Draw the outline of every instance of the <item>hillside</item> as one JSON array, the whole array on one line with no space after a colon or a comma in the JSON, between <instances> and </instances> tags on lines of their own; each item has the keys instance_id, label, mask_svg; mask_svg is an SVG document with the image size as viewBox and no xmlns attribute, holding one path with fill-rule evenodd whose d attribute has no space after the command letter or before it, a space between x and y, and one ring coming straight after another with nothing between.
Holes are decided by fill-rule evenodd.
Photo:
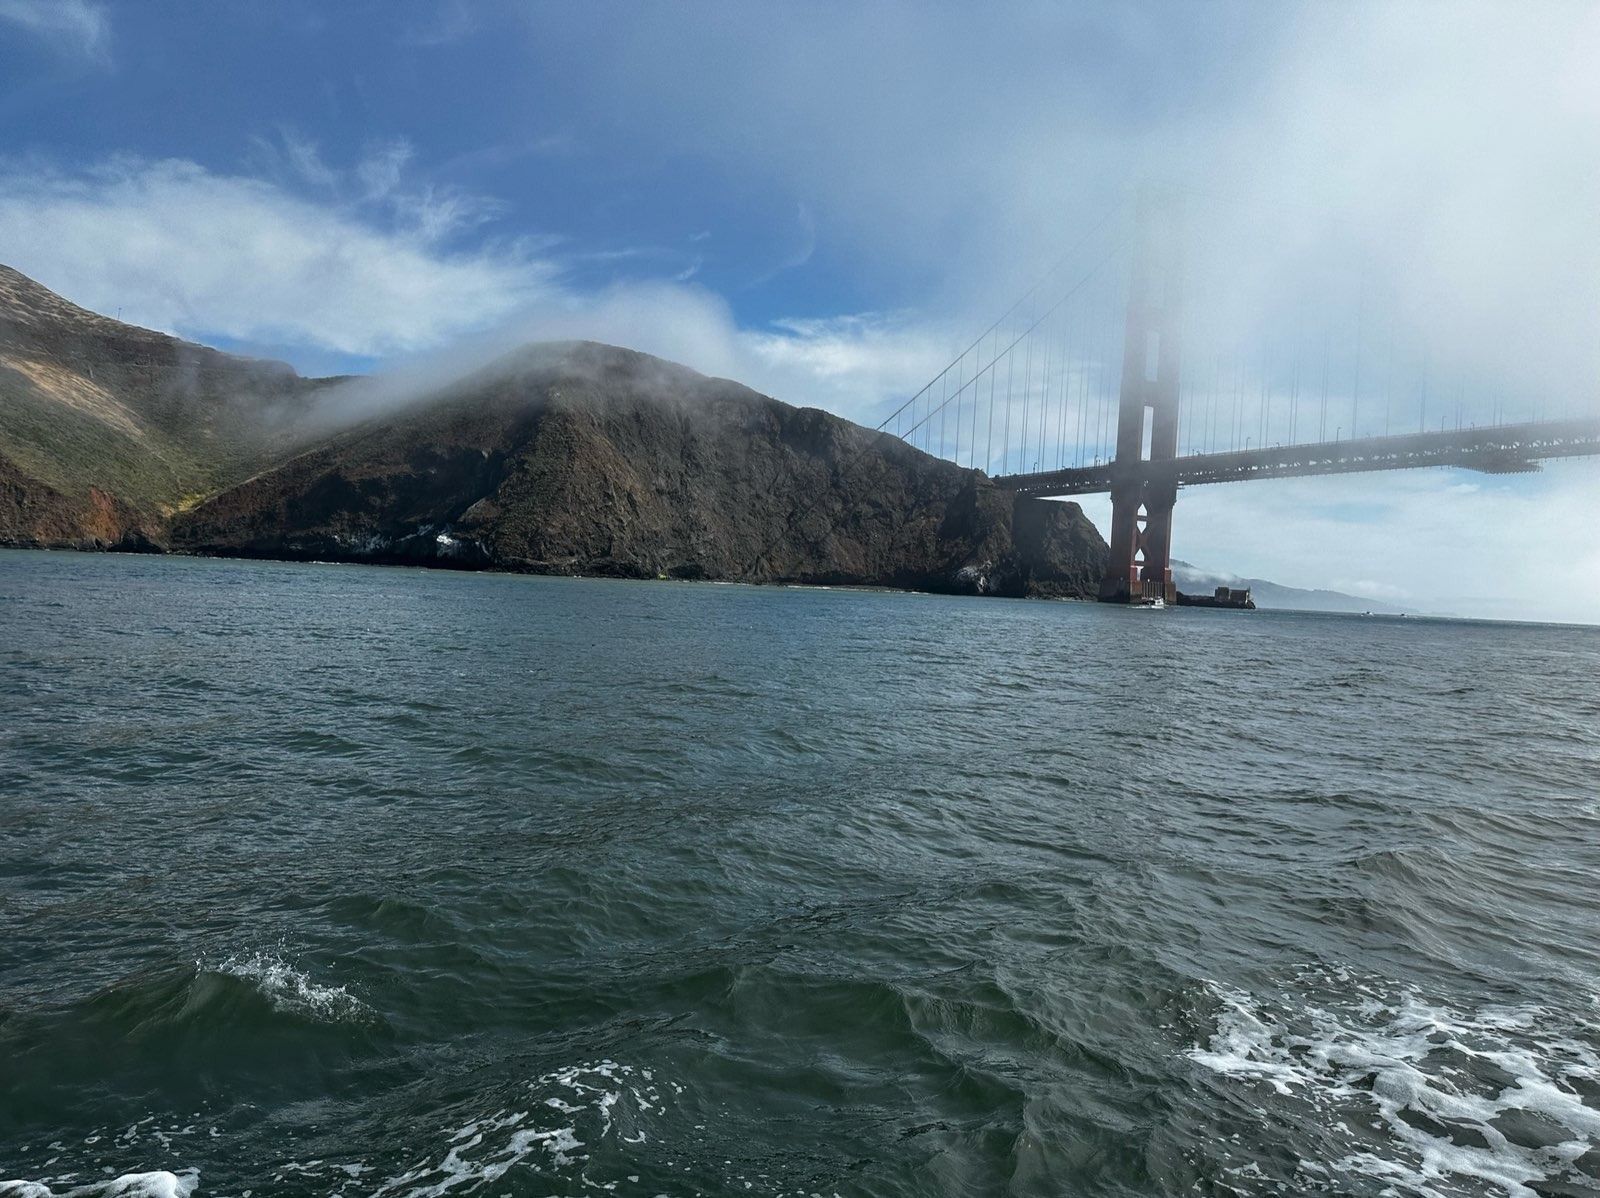
<instances>
[{"instance_id":1,"label":"hillside","mask_svg":"<svg viewBox=\"0 0 1600 1198\"><path fill-rule=\"evenodd\" d=\"M287 365L238 357L110 319L77 307L10 267L0 266L0 543L86 546L140 541L158 536L171 514L279 458L291 443L292 431L321 382L302 379Z\"/></svg>"},{"instance_id":2,"label":"hillside","mask_svg":"<svg viewBox=\"0 0 1600 1198\"><path fill-rule=\"evenodd\" d=\"M522 571L872 585L977 593L1092 596L1104 565L1105 543L1076 505L1017 499L985 478L819 410L799 408L644 354L590 343L530 346L456 383L332 433L327 420L353 396L278 364L235 357L86 312L14 271L0 267L0 545L141 548L194 553L420 564Z\"/></svg>"},{"instance_id":3,"label":"hillside","mask_svg":"<svg viewBox=\"0 0 1600 1198\"><path fill-rule=\"evenodd\" d=\"M740 386L635 352L591 343L533 346L406 410L353 429L203 504L173 525L173 545L194 552L460 565L546 572L874 585L1021 595L1092 593L1103 565L1104 544L1076 505L1018 500L976 472L959 468L819 410L793 407Z\"/></svg>"}]
</instances>

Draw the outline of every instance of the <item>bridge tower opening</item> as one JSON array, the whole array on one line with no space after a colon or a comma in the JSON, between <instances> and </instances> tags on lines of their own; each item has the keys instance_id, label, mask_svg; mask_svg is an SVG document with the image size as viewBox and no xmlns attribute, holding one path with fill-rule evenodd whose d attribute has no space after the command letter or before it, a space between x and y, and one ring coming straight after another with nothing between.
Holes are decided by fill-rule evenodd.
<instances>
[{"instance_id":1,"label":"bridge tower opening","mask_svg":"<svg viewBox=\"0 0 1600 1198\"><path fill-rule=\"evenodd\" d=\"M1141 238L1136 250L1130 280L1121 375L1115 458L1112 465L1110 558L1100 591L1101 601L1126 603L1158 598L1170 604L1177 602L1170 561L1172 518L1177 489L1173 462L1178 449L1181 299L1177 223L1171 206L1164 207L1159 224L1147 204L1141 214Z\"/></svg>"}]
</instances>

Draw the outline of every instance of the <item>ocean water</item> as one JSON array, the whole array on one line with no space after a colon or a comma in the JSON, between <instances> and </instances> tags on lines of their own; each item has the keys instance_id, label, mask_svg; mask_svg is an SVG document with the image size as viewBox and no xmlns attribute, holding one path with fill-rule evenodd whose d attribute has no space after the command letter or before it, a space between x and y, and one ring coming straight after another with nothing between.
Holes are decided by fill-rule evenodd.
<instances>
[{"instance_id":1,"label":"ocean water","mask_svg":"<svg viewBox=\"0 0 1600 1198\"><path fill-rule=\"evenodd\" d=\"M2 1195L1062 1195L1590 1195L1600 1192L1600 630L942 598L895 594L524 578L356 567L0 552L0 1174Z\"/></svg>"}]
</instances>

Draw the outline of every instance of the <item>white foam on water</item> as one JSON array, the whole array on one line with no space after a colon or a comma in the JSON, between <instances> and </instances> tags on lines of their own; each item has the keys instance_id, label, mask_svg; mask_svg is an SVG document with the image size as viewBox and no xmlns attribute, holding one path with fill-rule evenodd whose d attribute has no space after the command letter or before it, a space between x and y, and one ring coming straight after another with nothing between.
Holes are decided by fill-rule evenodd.
<instances>
[{"instance_id":1,"label":"white foam on water","mask_svg":"<svg viewBox=\"0 0 1600 1198\"><path fill-rule=\"evenodd\" d=\"M344 987L315 982L306 972L293 966L278 955L260 952L247 955L231 955L209 969L249 982L257 988L276 1010L328 1021L362 1018L368 1011L364 1004ZM209 968L202 962L197 962L197 969Z\"/></svg>"},{"instance_id":2,"label":"white foam on water","mask_svg":"<svg viewBox=\"0 0 1600 1198\"><path fill-rule=\"evenodd\" d=\"M178 1173L159 1170L150 1172L130 1173L89 1184L60 1188L65 1182L53 1179L50 1184L39 1181L0 1181L0 1198L189 1198L198 1185L198 1173L192 1169Z\"/></svg>"},{"instance_id":3,"label":"white foam on water","mask_svg":"<svg viewBox=\"0 0 1600 1198\"><path fill-rule=\"evenodd\" d=\"M421 1152L412 1164L394 1173L392 1164L337 1156L282 1160L261 1168L222 1192L200 1189L201 1169L120 1173L96 1159L74 1158L79 1142L50 1141L37 1180L0 1181L0 1198L249 1198L263 1188L344 1198L445 1198L460 1194L500 1193L508 1186L521 1190L534 1179L551 1193L599 1192L661 1198L661 1182L645 1183L643 1166L689 1173L695 1166L666 1147L658 1120L687 1089L681 1084L608 1059L550 1071L511 1091L517 1103L439 1130L435 1150ZM195 1111L187 1119L150 1115L126 1125L96 1128L80 1142L83 1149L109 1148L124 1162L160 1155L182 1161L190 1151L211 1152L232 1133ZM825 1193L776 1187L768 1174L729 1173L728 1186L777 1198L830 1198ZM88 1181L98 1169L106 1176Z\"/></svg>"},{"instance_id":4,"label":"white foam on water","mask_svg":"<svg viewBox=\"0 0 1600 1198\"><path fill-rule=\"evenodd\" d=\"M175 1165L188 1155L182 1142L216 1136L220 1133L196 1111L189 1118L149 1115L127 1125L95 1127L79 1141L52 1140L39 1153L45 1158L33 1171L40 1175L30 1180L0 1180L0 1198L186 1198L196 1190L200 1174L198 1169ZM174 1163L174 1168L150 1170L148 1166L163 1159ZM122 1167L104 1164L106 1152ZM140 1164L139 1170L128 1170L128 1164ZM27 1145L19 1149L26 1155Z\"/></svg>"},{"instance_id":5,"label":"white foam on water","mask_svg":"<svg viewBox=\"0 0 1600 1198\"><path fill-rule=\"evenodd\" d=\"M341 1157L281 1161L264 1170L258 1184L285 1185L338 1198L434 1198L457 1193L490 1191L509 1173L541 1175L551 1183L615 1193L630 1187L625 1177L638 1169L625 1157L596 1169L589 1154L607 1144L619 1154L637 1153L658 1139L650 1120L669 1103L651 1077L631 1066L603 1060L550 1071L518 1088L515 1105L480 1115L453 1129L444 1128L436 1149L390 1177L371 1161ZM101 1168L103 1159L82 1161L72 1156L78 1144L50 1143L36 1180L0 1182L0 1198L195 1198L198 1171L127 1173L84 1184L83 1168ZM197 1110L189 1119L165 1120L152 1115L118 1128L96 1128L83 1139L82 1149L111 1148L122 1161L157 1154L171 1158L225 1135ZM214 970L251 978L278 1001L343 1004L342 990L318 986L274 957L233 958ZM249 1188L216 1198L246 1198ZM54 1166L62 1172L42 1176Z\"/></svg>"},{"instance_id":6,"label":"white foam on water","mask_svg":"<svg viewBox=\"0 0 1600 1198\"><path fill-rule=\"evenodd\" d=\"M1463 1012L1425 1001L1412 990L1386 997L1367 985L1338 974L1331 988L1324 979L1312 992L1330 991L1328 998L1314 1001L1305 992L1266 998L1215 985L1209 988L1220 1007L1213 1035L1186 1054L1193 1062L1220 1075L1269 1087L1289 1102L1257 1107L1264 1117L1315 1121L1320 1141L1331 1148L1323 1160L1302 1162L1308 1174L1361 1175L1386 1183L1394 1194L1437 1196L1503 1194L1515 1198L1538 1198L1532 1183L1564 1183L1583 1193L1600 1186L1590 1153L1600 1153L1600 1110L1592 1096L1600 1079L1600 1030L1536 1007Z\"/></svg>"},{"instance_id":7,"label":"white foam on water","mask_svg":"<svg viewBox=\"0 0 1600 1198\"><path fill-rule=\"evenodd\" d=\"M649 1132L639 1127L632 1136L620 1133L620 1123L636 1124L645 1112L663 1109L663 1100L652 1080L632 1067L607 1060L552 1071L532 1081L528 1109L504 1109L473 1120L450 1133L442 1158L421 1160L373 1190L370 1198L433 1198L492 1185L513 1169L579 1179L583 1185L610 1191L617 1187L616 1179L595 1180L586 1174L591 1149L610 1139L636 1145L647 1141Z\"/></svg>"}]
</instances>

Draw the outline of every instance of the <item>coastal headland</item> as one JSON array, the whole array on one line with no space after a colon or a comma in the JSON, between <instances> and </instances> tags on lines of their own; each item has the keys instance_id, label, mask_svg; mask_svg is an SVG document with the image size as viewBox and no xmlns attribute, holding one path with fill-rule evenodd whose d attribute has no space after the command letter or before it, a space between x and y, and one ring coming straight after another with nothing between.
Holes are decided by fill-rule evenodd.
<instances>
[{"instance_id":1,"label":"coastal headland","mask_svg":"<svg viewBox=\"0 0 1600 1198\"><path fill-rule=\"evenodd\" d=\"M892 436L631 350L592 342L533 343L439 385L393 387L393 380L305 379L287 365L231 355L85 311L10 268L0 266L0 545L364 562L559 574L868 586L1000 596L1091 597L1104 569L1106 543L1076 504L1028 499L995 487L985 474L933 458Z\"/></svg>"}]
</instances>

